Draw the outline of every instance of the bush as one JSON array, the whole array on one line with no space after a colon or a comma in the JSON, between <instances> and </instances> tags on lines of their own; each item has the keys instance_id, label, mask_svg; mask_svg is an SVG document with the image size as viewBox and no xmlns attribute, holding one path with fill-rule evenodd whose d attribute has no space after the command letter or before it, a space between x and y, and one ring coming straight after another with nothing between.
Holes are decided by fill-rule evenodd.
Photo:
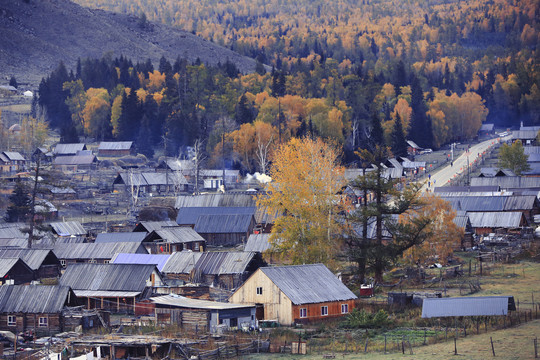
<instances>
[{"instance_id":1,"label":"bush","mask_svg":"<svg viewBox=\"0 0 540 360\"><path fill-rule=\"evenodd\" d=\"M348 316L345 322L345 326L349 328L378 328L387 326L390 322L389 317L387 312L381 309L376 314L366 312L364 309L360 310L355 308Z\"/></svg>"}]
</instances>

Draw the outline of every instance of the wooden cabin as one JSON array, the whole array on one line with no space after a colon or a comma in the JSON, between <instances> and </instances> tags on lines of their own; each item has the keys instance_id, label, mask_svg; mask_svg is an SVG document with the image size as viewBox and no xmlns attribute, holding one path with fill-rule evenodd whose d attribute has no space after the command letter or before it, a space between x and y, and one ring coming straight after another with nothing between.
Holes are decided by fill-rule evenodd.
<instances>
[{"instance_id":1,"label":"wooden cabin","mask_svg":"<svg viewBox=\"0 0 540 360\"><path fill-rule=\"evenodd\" d=\"M354 308L356 296L323 264L313 264L309 265L267 267L261 267L239 288L230 296L229 301L233 303L244 304L258 304L257 320L277 320L280 324L289 326L295 323L303 323L344 316L350 313Z\"/></svg>"}]
</instances>

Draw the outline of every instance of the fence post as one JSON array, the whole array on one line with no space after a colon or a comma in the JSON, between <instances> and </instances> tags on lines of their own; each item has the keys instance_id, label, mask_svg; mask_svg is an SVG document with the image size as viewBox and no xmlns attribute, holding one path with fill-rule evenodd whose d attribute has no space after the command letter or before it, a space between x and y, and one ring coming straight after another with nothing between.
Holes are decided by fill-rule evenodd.
<instances>
[{"instance_id":1,"label":"fence post","mask_svg":"<svg viewBox=\"0 0 540 360\"><path fill-rule=\"evenodd\" d=\"M491 345L492 351L493 357L497 356L495 354L495 353L493 341L491 336L490 338Z\"/></svg>"},{"instance_id":2,"label":"fence post","mask_svg":"<svg viewBox=\"0 0 540 360\"><path fill-rule=\"evenodd\" d=\"M384 352L386 355L387 349L387 336L385 333L384 338Z\"/></svg>"},{"instance_id":3,"label":"fence post","mask_svg":"<svg viewBox=\"0 0 540 360\"><path fill-rule=\"evenodd\" d=\"M458 355L457 348L457 340L455 336L454 339L454 344L455 348L454 351L454 355Z\"/></svg>"},{"instance_id":4,"label":"fence post","mask_svg":"<svg viewBox=\"0 0 540 360\"><path fill-rule=\"evenodd\" d=\"M538 359L538 349L537 344L538 342L536 337L533 341L534 347L535 360L537 357Z\"/></svg>"}]
</instances>

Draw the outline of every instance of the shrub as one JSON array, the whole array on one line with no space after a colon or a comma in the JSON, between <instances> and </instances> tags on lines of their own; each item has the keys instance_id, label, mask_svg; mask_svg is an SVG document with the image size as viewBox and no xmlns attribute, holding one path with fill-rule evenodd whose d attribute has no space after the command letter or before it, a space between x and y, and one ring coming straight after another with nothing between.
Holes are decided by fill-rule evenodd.
<instances>
[{"instance_id":1,"label":"shrub","mask_svg":"<svg viewBox=\"0 0 540 360\"><path fill-rule=\"evenodd\" d=\"M383 309L379 310L376 314L366 312L364 309L360 310L355 308L348 316L345 322L345 326L349 328L378 328L387 326L390 322L388 314Z\"/></svg>"}]
</instances>

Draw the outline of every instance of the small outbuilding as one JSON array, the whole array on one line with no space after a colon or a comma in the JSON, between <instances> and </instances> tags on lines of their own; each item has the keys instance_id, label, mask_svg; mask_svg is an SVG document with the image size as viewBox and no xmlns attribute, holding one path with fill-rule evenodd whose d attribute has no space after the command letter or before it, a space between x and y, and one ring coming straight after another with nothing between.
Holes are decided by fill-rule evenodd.
<instances>
[{"instance_id":1,"label":"small outbuilding","mask_svg":"<svg viewBox=\"0 0 540 360\"><path fill-rule=\"evenodd\" d=\"M423 300L422 313L422 318L445 317L480 316L504 316L508 314L508 311L515 311L516 308L513 296L481 296L479 297L466 297L444 298L427 298Z\"/></svg>"},{"instance_id":2,"label":"small outbuilding","mask_svg":"<svg viewBox=\"0 0 540 360\"><path fill-rule=\"evenodd\" d=\"M127 156L131 155L133 142L131 141L108 142L102 141L98 148L98 156L107 157L118 157Z\"/></svg>"}]
</instances>

